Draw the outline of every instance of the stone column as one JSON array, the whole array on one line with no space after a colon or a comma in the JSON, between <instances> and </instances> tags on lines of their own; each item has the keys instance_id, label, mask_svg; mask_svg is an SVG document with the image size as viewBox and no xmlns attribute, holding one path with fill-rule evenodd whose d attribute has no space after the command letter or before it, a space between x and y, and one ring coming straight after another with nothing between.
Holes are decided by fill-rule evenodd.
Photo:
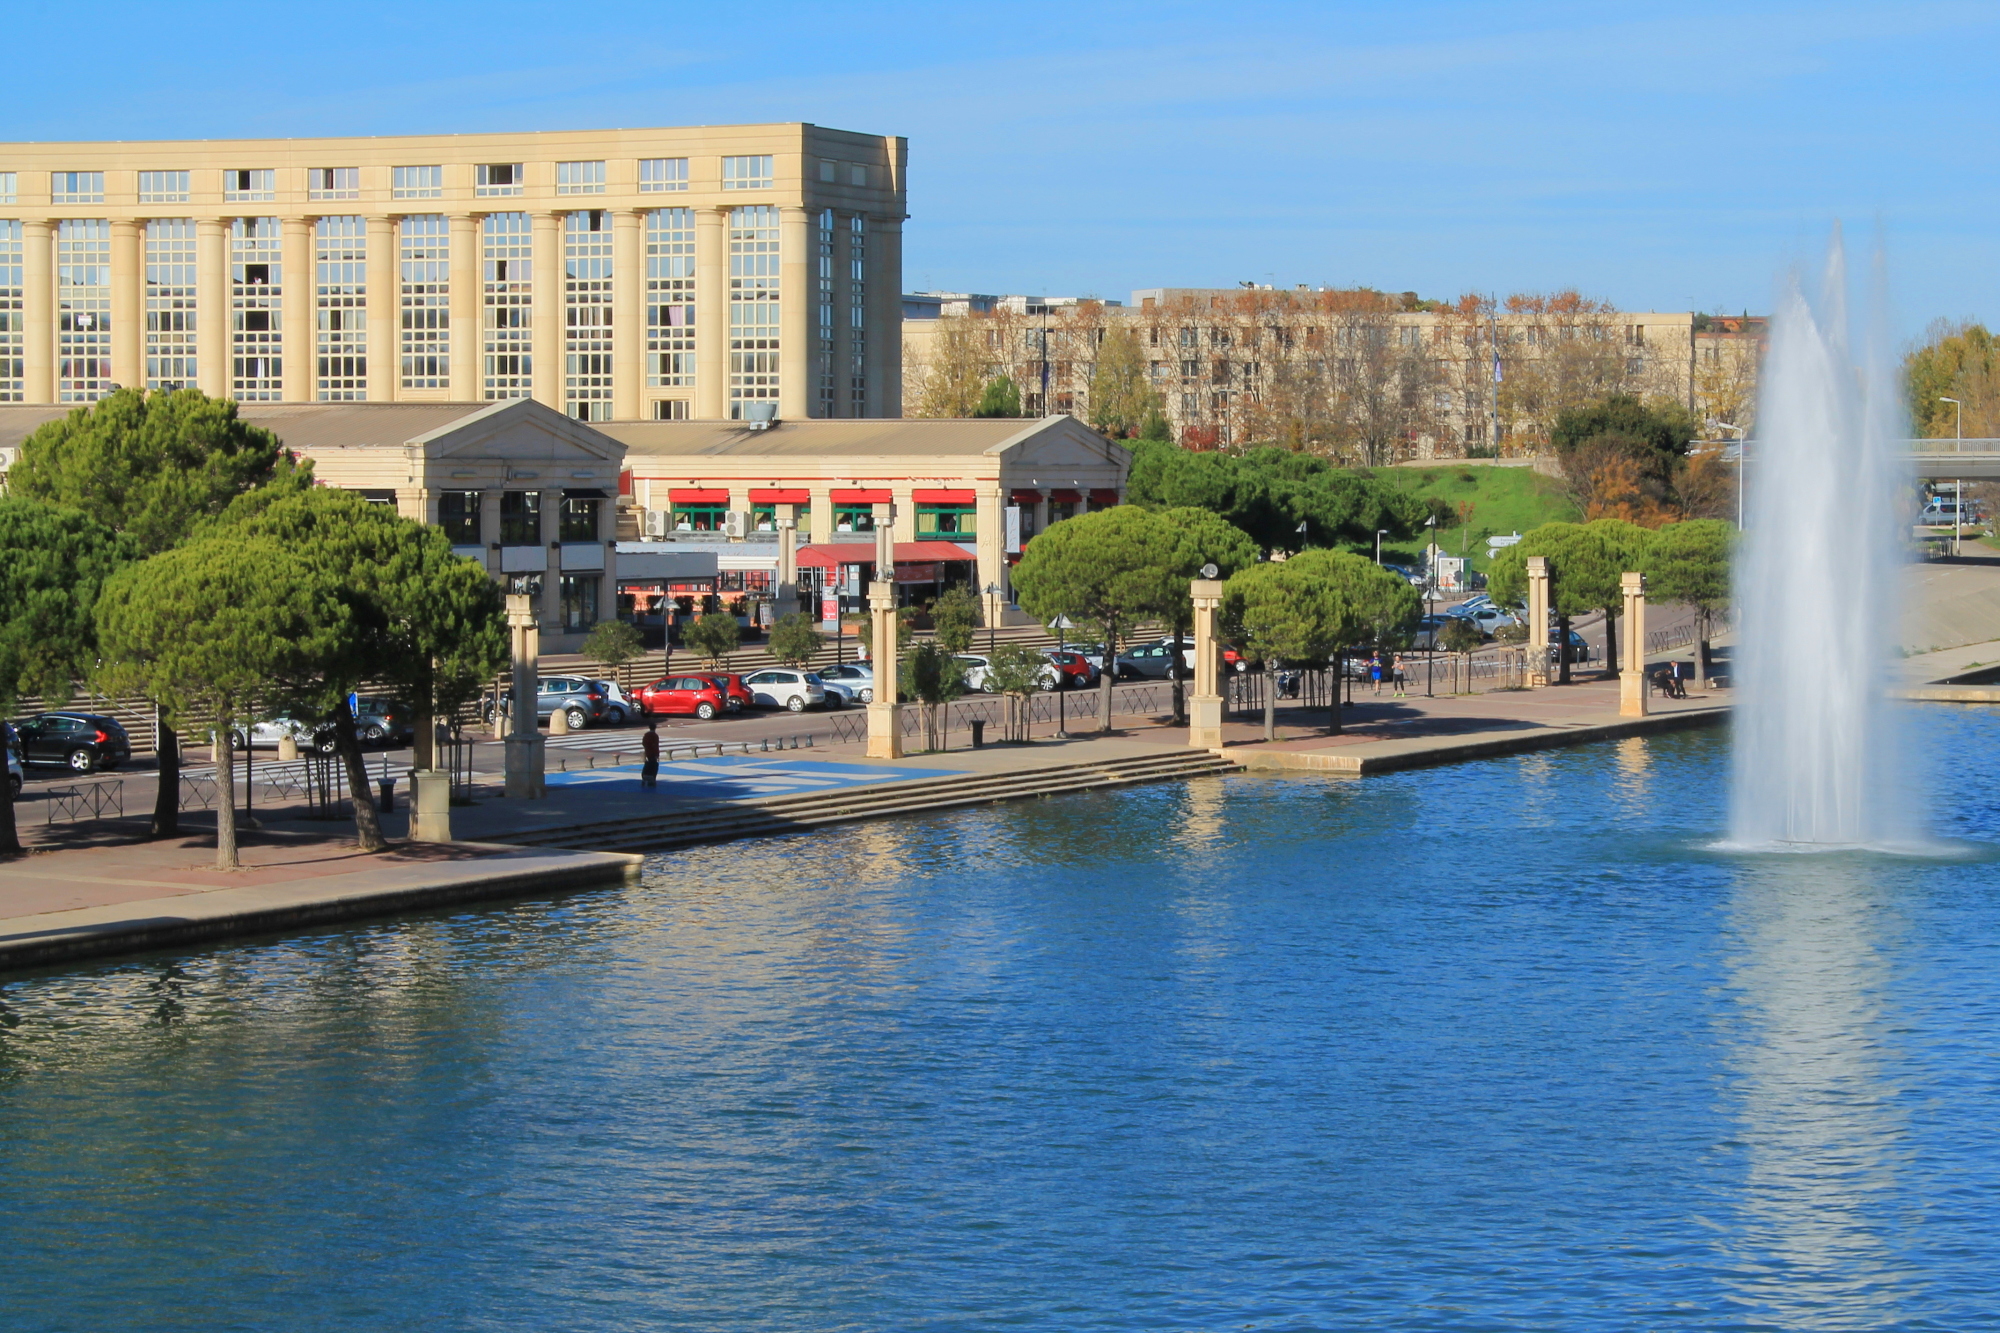
<instances>
[{"instance_id":1,"label":"stone column","mask_svg":"<svg viewBox=\"0 0 2000 1333\"><path fill-rule=\"evenodd\" d=\"M975 491L975 544L978 590L986 601L989 624L997 625L998 607L1005 597L1007 584L1007 565L1004 549L1004 515L1007 498L1005 490L988 486ZM991 585L1000 591L989 596L985 590Z\"/></svg>"},{"instance_id":2,"label":"stone column","mask_svg":"<svg viewBox=\"0 0 2000 1333\"><path fill-rule=\"evenodd\" d=\"M812 257L815 253L808 211L802 207L787 206L780 210L779 418L798 421L809 417L812 394Z\"/></svg>"},{"instance_id":3,"label":"stone column","mask_svg":"<svg viewBox=\"0 0 2000 1333\"><path fill-rule=\"evenodd\" d=\"M797 537L794 505L779 505L776 523L779 541L779 552L774 601L774 614L781 616L797 609Z\"/></svg>"},{"instance_id":4,"label":"stone column","mask_svg":"<svg viewBox=\"0 0 2000 1333\"><path fill-rule=\"evenodd\" d=\"M644 314L645 266L643 252L643 211L620 210L613 214L612 318L613 368L612 419L624 421L638 419L643 396L645 327Z\"/></svg>"},{"instance_id":5,"label":"stone column","mask_svg":"<svg viewBox=\"0 0 2000 1333\"><path fill-rule=\"evenodd\" d=\"M23 296L24 300L24 396L26 403L55 403L55 353L58 323L55 311L54 280L54 224L45 220L27 220L23 222L24 244Z\"/></svg>"},{"instance_id":6,"label":"stone column","mask_svg":"<svg viewBox=\"0 0 2000 1333\"><path fill-rule=\"evenodd\" d=\"M898 522L897 507L891 503L876 503L871 507L875 526L875 559L877 580L894 583L894 546L898 538L896 527Z\"/></svg>"},{"instance_id":7,"label":"stone column","mask_svg":"<svg viewBox=\"0 0 2000 1333\"><path fill-rule=\"evenodd\" d=\"M533 399L560 412L564 410L564 338L565 300L563 280L564 214L541 212L533 214L533 280L531 318L531 343L533 363Z\"/></svg>"},{"instance_id":8,"label":"stone column","mask_svg":"<svg viewBox=\"0 0 2000 1333\"><path fill-rule=\"evenodd\" d=\"M282 391L285 402L307 402L316 400L316 279L313 239L315 219L286 217L281 224L280 312Z\"/></svg>"},{"instance_id":9,"label":"stone column","mask_svg":"<svg viewBox=\"0 0 2000 1333\"><path fill-rule=\"evenodd\" d=\"M111 224L111 377L113 382L125 387L144 388L146 381L144 360L143 317L144 268L140 221L114 219Z\"/></svg>"},{"instance_id":10,"label":"stone column","mask_svg":"<svg viewBox=\"0 0 2000 1333\"><path fill-rule=\"evenodd\" d=\"M491 549L500 539L500 517L502 489L483 489L480 493L480 510L479 539L482 546L482 559L490 573L499 573L498 554Z\"/></svg>"},{"instance_id":11,"label":"stone column","mask_svg":"<svg viewBox=\"0 0 2000 1333\"><path fill-rule=\"evenodd\" d=\"M726 207L707 207L696 210L695 251L695 388L691 411L694 418L714 420L727 417L728 349L729 310L727 282L729 247Z\"/></svg>"},{"instance_id":12,"label":"stone column","mask_svg":"<svg viewBox=\"0 0 2000 1333\"><path fill-rule=\"evenodd\" d=\"M551 625L557 634L565 633L561 621L560 586L560 555L558 542L563 496L561 488L546 486L540 491L539 538L547 566L542 575L542 588L538 610L541 621Z\"/></svg>"},{"instance_id":13,"label":"stone column","mask_svg":"<svg viewBox=\"0 0 2000 1333\"><path fill-rule=\"evenodd\" d=\"M902 321L901 317L902 269L902 219L870 217L866 286L868 311L864 360L868 380L866 414L875 417L898 417L902 415Z\"/></svg>"},{"instance_id":14,"label":"stone column","mask_svg":"<svg viewBox=\"0 0 2000 1333\"><path fill-rule=\"evenodd\" d=\"M454 402L480 401L481 386L483 261L481 254L482 237L481 216L452 214L449 218L449 395Z\"/></svg>"},{"instance_id":15,"label":"stone column","mask_svg":"<svg viewBox=\"0 0 2000 1333\"><path fill-rule=\"evenodd\" d=\"M1620 716L1646 716L1649 710L1645 672L1646 604L1645 580L1642 572L1624 572L1621 579L1626 638L1623 647L1620 681Z\"/></svg>"},{"instance_id":16,"label":"stone column","mask_svg":"<svg viewBox=\"0 0 2000 1333\"><path fill-rule=\"evenodd\" d=\"M903 756L898 689L898 656L896 644L896 607L893 581L878 580L870 585L870 600L872 643L871 660L874 678L874 701L867 705L868 731L867 755L872 758L895 759Z\"/></svg>"},{"instance_id":17,"label":"stone column","mask_svg":"<svg viewBox=\"0 0 2000 1333\"><path fill-rule=\"evenodd\" d=\"M398 219L387 216L369 216L366 220L366 342L368 362L368 400L373 401L394 401L400 394L400 353L398 334L400 323L400 264Z\"/></svg>"},{"instance_id":18,"label":"stone column","mask_svg":"<svg viewBox=\"0 0 2000 1333\"><path fill-rule=\"evenodd\" d=\"M231 380L231 330L233 326L231 267L226 220L203 218L196 221L196 307L196 386L209 397L227 397ZM280 353L288 359L295 354L288 341ZM301 289L310 292L310 269Z\"/></svg>"},{"instance_id":19,"label":"stone column","mask_svg":"<svg viewBox=\"0 0 2000 1333\"><path fill-rule=\"evenodd\" d=\"M531 600L526 594L511 594L506 597L507 617L511 635L513 684L510 728L505 740L505 796L511 799L541 799L545 793L545 751L537 720L539 633Z\"/></svg>"},{"instance_id":20,"label":"stone column","mask_svg":"<svg viewBox=\"0 0 2000 1333\"><path fill-rule=\"evenodd\" d=\"M1528 626L1527 683L1532 687L1543 687L1550 683L1549 622L1549 574L1547 558L1532 555L1526 561L1528 584L1527 610Z\"/></svg>"},{"instance_id":21,"label":"stone column","mask_svg":"<svg viewBox=\"0 0 2000 1333\"><path fill-rule=\"evenodd\" d=\"M1190 718L1189 747L1220 751L1223 747L1223 700L1221 696L1219 673L1219 651L1215 636L1215 621L1225 585L1220 580L1196 579L1190 585L1194 611L1194 647L1195 669L1192 695L1189 699Z\"/></svg>"}]
</instances>

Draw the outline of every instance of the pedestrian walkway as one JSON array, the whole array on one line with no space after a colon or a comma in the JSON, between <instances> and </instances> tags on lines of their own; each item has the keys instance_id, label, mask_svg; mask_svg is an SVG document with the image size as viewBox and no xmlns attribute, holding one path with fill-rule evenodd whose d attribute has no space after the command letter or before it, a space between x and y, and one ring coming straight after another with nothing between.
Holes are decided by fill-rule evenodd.
<instances>
[{"instance_id":1,"label":"pedestrian walkway","mask_svg":"<svg viewBox=\"0 0 2000 1333\"><path fill-rule=\"evenodd\" d=\"M657 789L648 793L638 784L643 765L635 764L548 774L545 783L552 788L590 788L596 791L623 790L643 792L643 799L679 801L724 801L776 795L790 795L870 784L960 776L961 770L738 756L725 756L694 760L665 760L660 764Z\"/></svg>"}]
</instances>

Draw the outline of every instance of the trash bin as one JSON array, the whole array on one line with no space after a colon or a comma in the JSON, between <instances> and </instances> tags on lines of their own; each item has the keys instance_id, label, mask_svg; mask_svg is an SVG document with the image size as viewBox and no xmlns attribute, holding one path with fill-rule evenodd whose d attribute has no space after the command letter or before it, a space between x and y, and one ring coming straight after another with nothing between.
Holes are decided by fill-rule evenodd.
<instances>
[{"instance_id":1,"label":"trash bin","mask_svg":"<svg viewBox=\"0 0 2000 1333\"><path fill-rule=\"evenodd\" d=\"M978 719L970 722L972 748L983 748L983 733L986 720Z\"/></svg>"},{"instance_id":2,"label":"trash bin","mask_svg":"<svg viewBox=\"0 0 2000 1333\"><path fill-rule=\"evenodd\" d=\"M396 781L393 777L380 780L378 785L380 794L378 809L381 814L394 813L394 789Z\"/></svg>"}]
</instances>

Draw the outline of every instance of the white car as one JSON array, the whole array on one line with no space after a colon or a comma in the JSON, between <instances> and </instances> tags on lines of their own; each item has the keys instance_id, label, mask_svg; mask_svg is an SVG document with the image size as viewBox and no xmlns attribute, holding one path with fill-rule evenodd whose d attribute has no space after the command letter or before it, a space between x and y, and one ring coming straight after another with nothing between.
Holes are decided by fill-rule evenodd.
<instances>
[{"instance_id":1,"label":"white car","mask_svg":"<svg viewBox=\"0 0 2000 1333\"><path fill-rule=\"evenodd\" d=\"M766 707L784 707L795 713L810 707L825 706L827 694L816 672L793 669L770 669L753 673L743 678L745 687L749 690L756 705Z\"/></svg>"},{"instance_id":2,"label":"white car","mask_svg":"<svg viewBox=\"0 0 2000 1333\"><path fill-rule=\"evenodd\" d=\"M606 704L603 721L610 726L622 725L628 720L642 716L645 710L614 681L594 680L589 683L599 689L605 696Z\"/></svg>"},{"instance_id":3,"label":"white car","mask_svg":"<svg viewBox=\"0 0 2000 1333\"><path fill-rule=\"evenodd\" d=\"M955 658L966 668L966 688L976 692L988 692L987 676L991 669L990 659L982 655L960 654ZM1037 673L1036 688L1043 691L1052 691L1056 689L1062 675L1052 663L1044 662Z\"/></svg>"}]
</instances>

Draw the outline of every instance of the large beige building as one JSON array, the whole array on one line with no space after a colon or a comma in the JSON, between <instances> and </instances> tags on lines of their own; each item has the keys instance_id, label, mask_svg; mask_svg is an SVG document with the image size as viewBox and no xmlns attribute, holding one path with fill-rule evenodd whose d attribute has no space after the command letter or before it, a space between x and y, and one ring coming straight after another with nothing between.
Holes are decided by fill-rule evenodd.
<instances>
[{"instance_id":1,"label":"large beige building","mask_svg":"<svg viewBox=\"0 0 2000 1333\"><path fill-rule=\"evenodd\" d=\"M800 124L339 139L0 144L0 403L87 404L117 385L196 388L245 403L537 401L580 420L879 417L901 414L901 226L905 216L905 140Z\"/></svg>"}]
</instances>

